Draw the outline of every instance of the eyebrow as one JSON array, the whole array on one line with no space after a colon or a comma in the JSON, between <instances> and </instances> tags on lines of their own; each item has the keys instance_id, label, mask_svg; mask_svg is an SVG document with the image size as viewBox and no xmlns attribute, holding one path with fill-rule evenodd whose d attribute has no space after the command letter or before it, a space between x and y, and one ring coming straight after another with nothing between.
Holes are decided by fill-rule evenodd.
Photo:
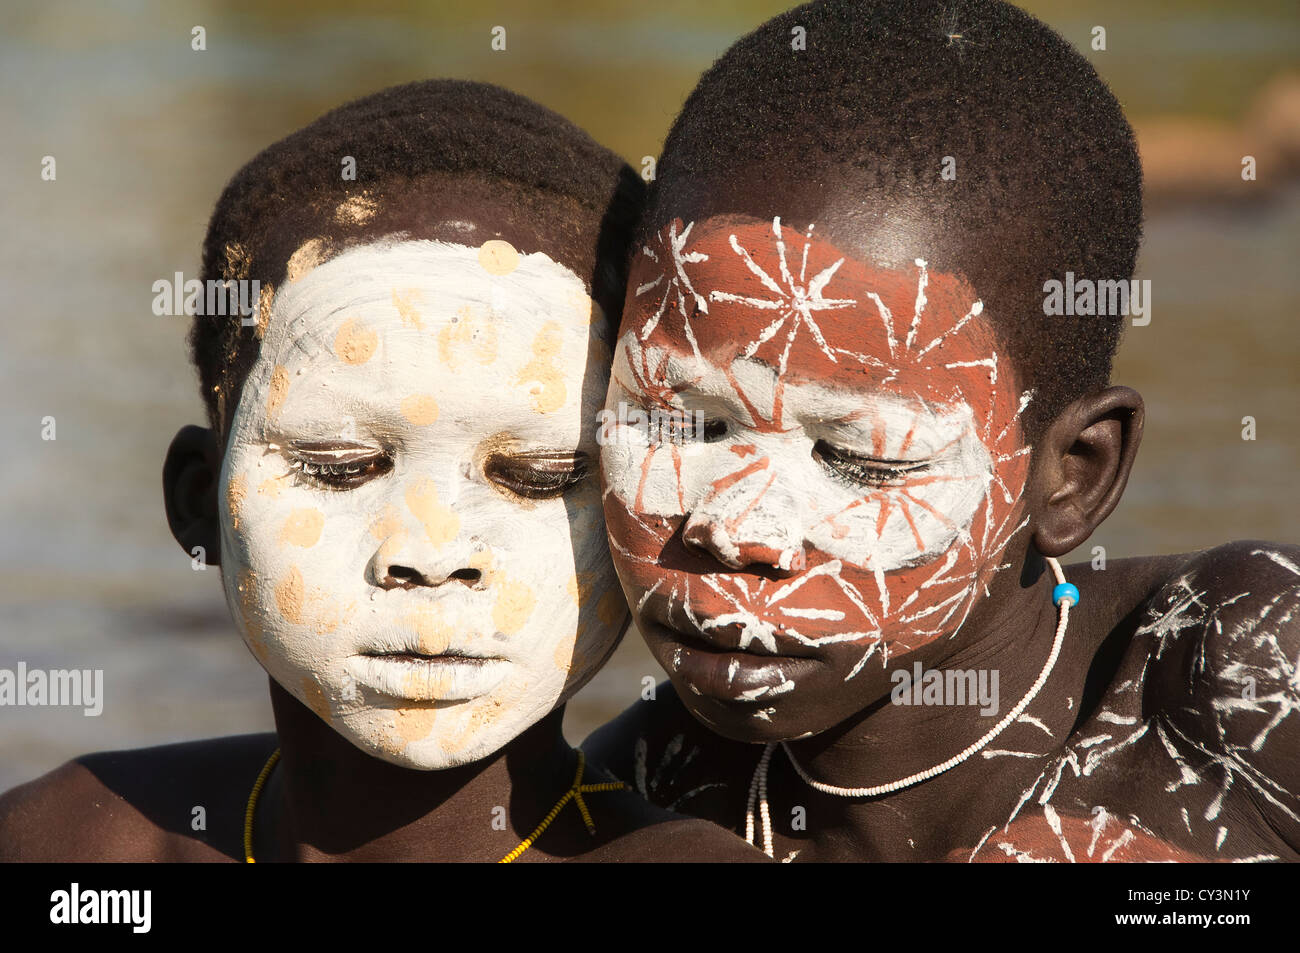
<instances>
[{"instance_id":1,"label":"eyebrow","mask_svg":"<svg viewBox=\"0 0 1300 953\"><path fill-rule=\"evenodd\" d=\"M324 339L326 335L322 326L336 315L349 310L371 304L384 302L389 299L389 294L378 294L358 297L349 297L346 302L337 303L327 308L308 307L295 315L280 333L289 339L284 350L297 349L310 358L314 358L324 351L332 351ZM283 363L282 359L275 363Z\"/></svg>"},{"instance_id":2,"label":"eyebrow","mask_svg":"<svg viewBox=\"0 0 1300 953\"><path fill-rule=\"evenodd\" d=\"M370 393L346 386L313 392L304 396L295 396L303 392L290 390L271 428L280 430L313 429L321 418L337 416L340 420L347 419L380 423L385 430L405 429L412 426L400 412L400 399L389 407L387 401L380 402ZM347 414L320 413L322 409L331 411L347 407Z\"/></svg>"}]
</instances>

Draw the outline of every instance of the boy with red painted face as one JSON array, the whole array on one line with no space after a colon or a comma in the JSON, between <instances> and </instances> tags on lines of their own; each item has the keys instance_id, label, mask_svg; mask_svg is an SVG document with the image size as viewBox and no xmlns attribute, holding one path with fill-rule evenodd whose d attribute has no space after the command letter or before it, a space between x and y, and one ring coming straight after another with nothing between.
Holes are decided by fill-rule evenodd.
<instances>
[{"instance_id":1,"label":"boy with red painted face","mask_svg":"<svg viewBox=\"0 0 1300 953\"><path fill-rule=\"evenodd\" d=\"M944 4L920 1L865 4L834 0L798 7L742 39L703 77L669 134L633 264L607 405L602 464L611 552L635 619L670 682L588 739L587 752L655 802L719 822L782 860L1294 860L1300 857L1300 723L1294 661L1300 651L1300 547L1236 542L1204 552L1113 561L1103 573L1054 561L1083 542L1120 500L1144 425L1141 396L1108 380L1123 316L1044 317L1044 291L1067 274L1117 282L1131 279L1141 232L1141 171L1131 131L1114 99L1084 59L1041 23L996 0L963 5L957 31ZM648 431L627 407L681 424Z\"/></svg>"}]
</instances>

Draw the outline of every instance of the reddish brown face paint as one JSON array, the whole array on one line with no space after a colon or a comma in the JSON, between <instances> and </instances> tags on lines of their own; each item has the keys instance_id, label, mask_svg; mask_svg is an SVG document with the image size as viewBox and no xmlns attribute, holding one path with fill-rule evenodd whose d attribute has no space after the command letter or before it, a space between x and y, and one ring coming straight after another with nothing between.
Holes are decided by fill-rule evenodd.
<instances>
[{"instance_id":1,"label":"reddish brown face paint","mask_svg":"<svg viewBox=\"0 0 1300 953\"><path fill-rule=\"evenodd\" d=\"M873 667L956 632L1024 517L1020 498L1030 463L1017 420L1026 403L1008 361L1000 359L990 321L973 289L959 276L930 272L921 259L891 269L849 258L810 229L800 232L776 222L740 224L712 221L667 226L634 262L610 400L673 414L700 410L717 423L714 435L681 445L617 440L603 452L607 517L617 569L649 640L690 702L693 693L744 704L743 717L770 723L819 674L770 656L819 660L834 668L839 688L875 659Z\"/></svg>"}]
</instances>

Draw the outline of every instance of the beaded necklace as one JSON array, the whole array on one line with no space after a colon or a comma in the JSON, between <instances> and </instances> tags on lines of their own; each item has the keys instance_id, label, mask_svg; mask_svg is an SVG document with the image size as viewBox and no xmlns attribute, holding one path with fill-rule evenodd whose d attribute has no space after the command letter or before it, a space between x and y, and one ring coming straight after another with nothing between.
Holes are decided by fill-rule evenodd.
<instances>
[{"instance_id":1,"label":"beaded necklace","mask_svg":"<svg viewBox=\"0 0 1300 953\"><path fill-rule=\"evenodd\" d=\"M981 738L953 757L930 768L896 781L876 786L857 788L839 787L815 780L799 765L788 745L783 741L779 743L801 780L820 792L847 798L871 797L893 792L933 777L959 764L986 746L1021 714L1044 686L1057 660L1063 643L1071 605L1078 604L1080 596L1077 588L1066 581L1058 561L1050 556L1045 558L1057 581L1051 597L1059 610L1058 626L1051 652L1037 679L1022 699L1003 719ZM763 839L762 849L770 858L774 856L770 811L767 796L767 776L777 743L767 743L751 780L746 813L746 842L755 845L755 804L758 803Z\"/></svg>"},{"instance_id":2,"label":"beaded necklace","mask_svg":"<svg viewBox=\"0 0 1300 953\"><path fill-rule=\"evenodd\" d=\"M582 751L577 750L577 771L572 785L552 808L533 832L497 863L511 863L533 845L571 799L576 803L585 825L591 835L595 834L594 822L584 799L583 794L617 790L628 790L627 786L621 782L582 783L585 767L585 757ZM280 759L281 752L278 748L268 759L255 781L246 806L244 825L244 851L246 863L255 863L252 848L253 822L257 803L261 792L274 767Z\"/></svg>"}]
</instances>

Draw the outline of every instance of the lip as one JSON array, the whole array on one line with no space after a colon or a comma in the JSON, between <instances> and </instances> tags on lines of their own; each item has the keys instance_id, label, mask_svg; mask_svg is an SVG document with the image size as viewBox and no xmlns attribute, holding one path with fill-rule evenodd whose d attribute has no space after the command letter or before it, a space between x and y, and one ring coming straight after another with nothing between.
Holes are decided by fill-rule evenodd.
<instances>
[{"instance_id":1,"label":"lip","mask_svg":"<svg viewBox=\"0 0 1300 953\"><path fill-rule=\"evenodd\" d=\"M488 694L509 674L510 662L500 657L482 657L451 653L435 655L401 651L384 651L352 656L345 665L346 671L362 686L385 696L412 701L467 701Z\"/></svg>"},{"instance_id":2,"label":"lip","mask_svg":"<svg viewBox=\"0 0 1300 953\"><path fill-rule=\"evenodd\" d=\"M721 701L763 708L794 689L798 679L807 675L820 664L815 658L765 654L718 646L695 632L685 633L649 617L640 619L640 628L652 653L663 668L675 678L680 678L693 693Z\"/></svg>"},{"instance_id":3,"label":"lip","mask_svg":"<svg viewBox=\"0 0 1300 953\"><path fill-rule=\"evenodd\" d=\"M816 657L814 648L797 642L784 635L777 635L774 640L780 651L771 651L759 641L751 640L742 647L743 626L737 622L719 626L711 625L706 628L697 622L697 618L715 618L717 610L711 610L707 602L695 604L693 612L687 612L685 606L678 606L674 613L674 603L656 594L645 600L639 613L642 624L654 623L703 650L786 660L808 660ZM723 607L720 611L731 612L730 608Z\"/></svg>"}]
</instances>

